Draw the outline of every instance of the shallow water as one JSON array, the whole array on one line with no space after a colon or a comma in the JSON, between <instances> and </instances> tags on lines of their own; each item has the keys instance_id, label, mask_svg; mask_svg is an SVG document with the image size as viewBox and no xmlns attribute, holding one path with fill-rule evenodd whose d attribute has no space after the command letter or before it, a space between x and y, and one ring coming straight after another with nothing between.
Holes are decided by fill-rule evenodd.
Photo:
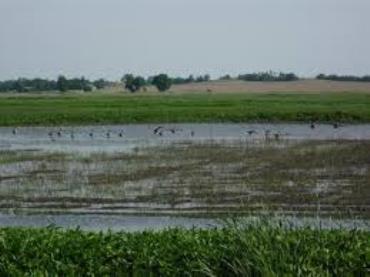
<instances>
[{"instance_id":1,"label":"shallow water","mask_svg":"<svg viewBox=\"0 0 370 277\"><path fill-rule=\"evenodd\" d=\"M7 155L9 160L0 165L0 214L0 226L46 226L53 223L66 228L80 226L84 229L103 230L140 230L150 227L156 229L179 226L189 228L193 226L206 227L217 223L214 219L183 217L176 216L204 216L232 212L263 210L265 205L270 209L313 215L318 208L322 209L322 215L350 213L370 218L369 191L370 161L366 155L370 139L370 124L354 125L344 125L337 128L327 124L316 125L313 130L309 124L161 124L157 132L158 125L129 125L68 127L33 127L11 128L0 127L0 151L14 151ZM332 157L320 154L321 149L336 149L331 152ZM311 162L306 160L304 155L299 155L303 151L311 155ZM157 214L162 216L130 216L130 214ZM346 151L347 147L357 150L356 154ZM69 155L58 158L56 152ZM31 158L23 158L29 151ZM325 218L321 224L328 224ZM324 160L323 165L315 165ZM133 154L126 157L123 153ZM349 159L347 163L339 162Z\"/></svg>"},{"instance_id":2,"label":"shallow water","mask_svg":"<svg viewBox=\"0 0 370 277\"><path fill-rule=\"evenodd\" d=\"M118 152L129 151L141 146L152 146L175 141L188 140L192 141L213 140L262 140L266 138L266 131L272 139L278 133L279 139L296 140L370 140L370 124L342 125L338 128L328 124L317 124L313 130L309 124L162 124L158 125L148 124L127 125L86 126L80 127L27 127L17 128L15 136L13 132L14 128L0 127L0 150L29 150L34 149L48 151L71 152ZM159 126L164 127L156 135L153 131ZM251 136L247 132L252 130L256 131Z\"/></svg>"},{"instance_id":3,"label":"shallow water","mask_svg":"<svg viewBox=\"0 0 370 277\"><path fill-rule=\"evenodd\" d=\"M46 227L51 225L58 227L69 229L79 228L83 230L92 231L105 231L109 230L116 231L126 231L130 232L148 230L159 230L167 228L172 228L179 227L188 229L195 228L216 228L221 227L225 224L223 220L212 218L177 217L163 216L138 216L94 215L72 215L68 214L56 215L16 215L0 214L0 227L30 227L35 228ZM272 222L277 222L280 220L287 226L298 228L309 226L312 228L335 229L343 228L346 229L353 229L370 230L370 221L351 219L340 219L304 217L305 218L295 217L289 217L279 218L272 218ZM245 218L241 221L249 222L257 219L256 218Z\"/></svg>"}]
</instances>

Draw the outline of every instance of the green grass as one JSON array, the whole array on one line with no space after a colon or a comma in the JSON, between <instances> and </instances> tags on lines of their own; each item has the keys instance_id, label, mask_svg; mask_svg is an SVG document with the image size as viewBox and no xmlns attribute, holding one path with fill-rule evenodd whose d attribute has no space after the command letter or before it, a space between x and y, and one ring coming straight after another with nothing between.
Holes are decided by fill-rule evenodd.
<instances>
[{"instance_id":1,"label":"green grass","mask_svg":"<svg viewBox=\"0 0 370 277\"><path fill-rule=\"evenodd\" d=\"M0 126L23 125L60 125L138 123L179 122L240 122L257 121L262 122L269 121L273 122L282 121L303 121L316 120L324 122L336 121L349 122L370 122L370 94L366 93L322 93L318 94L300 93L263 93L259 94L243 93L208 94L202 93L194 94L147 94L121 95L107 94L85 95L37 96L28 97L24 96L1 96L0 101Z\"/></svg>"},{"instance_id":2,"label":"green grass","mask_svg":"<svg viewBox=\"0 0 370 277\"><path fill-rule=\"evenodd\" d=\"M171 229L155 232L149 231L133 233L97 233L74 230L63 231L54 228L34 229L6 228L0 230L0 276L7 276L367 276L370 268L370 232L354 230L317 230L306 228L296 230L259 223L241 227L232 226L222 229L200 230Z\"/></svg>"}]
</instances>

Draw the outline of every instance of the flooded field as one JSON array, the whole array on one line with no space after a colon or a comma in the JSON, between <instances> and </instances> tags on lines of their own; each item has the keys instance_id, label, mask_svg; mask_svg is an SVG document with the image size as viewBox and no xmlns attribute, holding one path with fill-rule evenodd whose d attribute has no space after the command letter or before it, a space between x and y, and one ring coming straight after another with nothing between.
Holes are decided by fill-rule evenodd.
<instances>
[{"instance_id":1,"label":"flooded field","mask_svg":"<svg viewBox=\"0 0 370 277\"><path fill-rule=\"evenodd\" d=\"M0 219L0 224L4 224L16 215L22 214L117 215L158 215L210 217L234 214L240 215L271 211L288 215L357 217L370 218L370 125L249 124L172 124L168 125L139 125L113 126L0 128L0 211L3 215Z\"/></svg>"}]
</instances>

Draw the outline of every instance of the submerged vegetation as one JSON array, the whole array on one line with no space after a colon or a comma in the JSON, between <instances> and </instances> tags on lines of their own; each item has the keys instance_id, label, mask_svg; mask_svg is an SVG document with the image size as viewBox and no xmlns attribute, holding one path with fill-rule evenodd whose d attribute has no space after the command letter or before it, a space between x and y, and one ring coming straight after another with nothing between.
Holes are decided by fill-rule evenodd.
<instances>
[{"instance_id":1,"label":"submerged vegetation","mask_svg":"<svg viewBox=\"0 0 370 277\"><path fill-rule=\"evenodd\" d=\"M12 210L16 212L99 212L122 214L132 213L159 214L240 214L252 212L259 213L265 210L278 210L286 214L311 214L346 216L370 217L369 199L370 195L370 141L314 141L292 142L282 139L267 141L240 140L229 142L208 141L204 142L181 142L157 146L143 145L130 152L76 154L41 151L0 151L0 210L5 211Z\"/></svg>"},{"instance_id":2,"label":"submerged vegetation","mask_svg":"<svg viewBox=\"0 0 370 277\"><path fill-rule=\"evenodd\" d=\"M43 229L31 229L9 228L0 229L0 275L5 276L143 276L366 276L370 269L370 233L366 231L336 229L338 230L325 230L306 228L294 229L258 221L246 224L230 224L223 228L215 229L168 229L160 231L149 231L129 233L99 232L101 233L84 232L80 230L60 230L52 227Z\"/></svg>"},{"instance_id":3,"label":"submerged vegetation","mask_svg":"<svg viewBox=\"0 0 370 277\"><path fill-rule=\"evenodd\" d=\"M320 94L288 93L254 94L250 93L198 94L141 94L143 95L91 94L82 96L69 94L65 95L20 97L14 96L2 96L0 103L0 126L25 125L57 125L137 123L194 122L244 122L251 121L268 122L291 121L308 121L313 120L323 122L339 121L344 122L370 122L370 94L364 93L324 93Z\"/></svg>"}]
</instances>

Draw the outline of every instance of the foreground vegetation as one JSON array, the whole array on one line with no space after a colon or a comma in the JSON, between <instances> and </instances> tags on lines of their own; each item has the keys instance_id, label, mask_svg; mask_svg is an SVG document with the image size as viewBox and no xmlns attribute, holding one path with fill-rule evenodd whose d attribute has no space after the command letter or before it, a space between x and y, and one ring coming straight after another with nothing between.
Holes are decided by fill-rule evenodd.
<instances>
[{"instance_id":1,"label":"foreground vegetation","mask_svg":"<svg viewBox=\"0 0 370 277\"><path fill-rule=\"evenodd\" d=\"M137 95L98 94L80 95L26 96L2 96L0 100L0 125L4 126L21 125L56 125L124 123L193 122L229 122L266 121L306 121L315 120L323 122L337 121L348 122L370 122L370 94L362 93L332 93L310 94L287 93L255 94L230 93L218 94L147 94Z\"/></svg>"},{"instance_id":2,"label":"foreground vegetation","mask_svg":"<svg viewBox=\"0 0 370 277\"><path fill-rule=\"evenodd\" d=\"M5 276L162 276L366 276L370 268L370 232L354 230L316 230L308 228L295 230L284 227L274 227L266 223L251 223L242 227L227 227L223 229L194 230L170 229L156 232L148 231L133 233L97 233L74 230L63 231L54 228L30 229L4 228L0 230L0 275Z\"/></svg>"}]
</instances>

